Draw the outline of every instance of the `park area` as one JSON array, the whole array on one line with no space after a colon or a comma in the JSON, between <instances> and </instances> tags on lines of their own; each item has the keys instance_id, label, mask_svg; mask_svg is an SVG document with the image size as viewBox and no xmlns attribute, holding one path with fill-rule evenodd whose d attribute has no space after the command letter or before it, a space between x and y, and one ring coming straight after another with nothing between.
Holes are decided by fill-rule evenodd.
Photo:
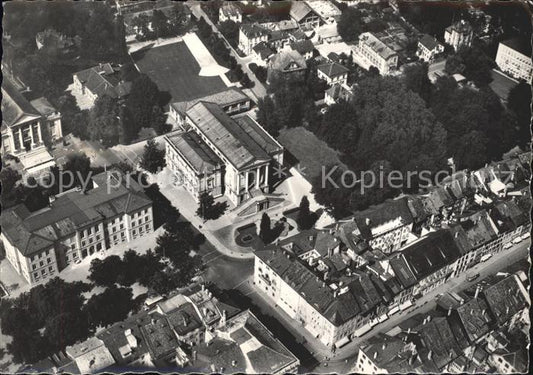
<instances>
[{"instance_id":1,"label":"park area","mask_svg":"<svg viewBox=\"0 0 533 375\"><path fill-rule=\"evenodd\" d=\"M315 134L308 130L302 127L282 129L277 139L290 154L295 158L294 165L299 165L300 172L307 181L311 182L316 177L321 175L322 167L327 167L331 165L337 165L345 167L340 161L338 152L329 147L325 142L317 138Z\"/></svg>"},{"instance_id":2,"label":"park area","mask_svg":"<svg viewBox=\"0 0 533 375\"><path fill-rule=\"evenodd\" d=\"M167 93L170 97L170 102L187 101L219 92L223 90L227 87L223 80L218 76L214 76L208 77L199 75L201 67L187 46L185 42L184 41L158 46L149 46L131 53L132 58L141 73L147 74L158 87L161 92Z\"/></svg>"}]
</instances>

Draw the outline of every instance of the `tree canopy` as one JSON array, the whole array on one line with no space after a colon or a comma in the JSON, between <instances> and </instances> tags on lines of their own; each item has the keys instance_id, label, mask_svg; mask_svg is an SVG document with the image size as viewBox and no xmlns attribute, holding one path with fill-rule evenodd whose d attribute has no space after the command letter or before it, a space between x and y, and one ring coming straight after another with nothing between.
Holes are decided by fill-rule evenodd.
<instances>
[{"instance_id":1,"label":"tree canopy","mask_svg":"<svg viewBox=\"0 0 533 375\"><path fill-rule=\"evenodd\" d=\"M159 148L156 142L152 139L147 141L146 145L144 147L144 151L141 157L140 162L140 166L144 169L151 173L156 173L162 170L165 165L165 150Z\"/></svg>"}]
</instances>

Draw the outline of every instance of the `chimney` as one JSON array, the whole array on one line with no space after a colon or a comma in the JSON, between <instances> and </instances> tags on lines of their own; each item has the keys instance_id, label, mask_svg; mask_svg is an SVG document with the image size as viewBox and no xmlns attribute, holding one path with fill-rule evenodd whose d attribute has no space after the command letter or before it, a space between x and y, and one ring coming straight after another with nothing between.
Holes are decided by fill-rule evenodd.
<instances>
[{"instance_id":1,"label":"chimney","mask_svg":"<svg viewBox=\"0 0 533 375\"><path fill-rule=\"evenodd\" d=\"M231 363L234 368L237 364L237 361L236 360L232 360L232 363Z\"/></svg>"},{"instance_id":2,"label":"chimney","mask_svg":"<svg viewBox=\"0 0 533 375\"><path fill-rule=\"evenodd\" d=\"M411 332L411 328L408 328L407 333L408 334L412 333Z\"/></svg>"},{"instance_id":3,"label":"chimney","mask_svg":"<svg viewBox=\"0 0 533 375\"><path fill-rule=\"evenodd\" d=\"M334 298L337 298L338 294L338 289L334 291Z\"/></svg>"},{"instance_id":4,"label":"chimney","mask_svg":"<svg viewBox=\"0 0 533 375\"><path fill-rule=\"evenodd\" d=\"M203 283L201 286L201 291L203 292L205 290L205 286Z\"/></svg>"},{"instance_id":5,"label":"chimney","mask_svg":"<svg viewBox=\"0 0 533 375\"><path fill-rule=\"evenodd\" d=\"M197 357L197 352L198 351L194 350L193 349L192 354L191 356L193 361L196 361Z\"/></svg>"},{"instance_id":6,"label":"chimney","mask_svg":"<svg viewBox=\"0 0 533 375\"><path fill-rule=\"evenodd\" d=\"M408 365L413 365L415 358L415 357L413 354L409 359L408 363L410 364Z\"/></svg>"},{"instance_id":7,"label":"chimney","mask_svg":"<svg viewBox=\"0 0 533 375\"><path fill-rule=\"evenodd\" d=\"M49 204L52 204L56 199L55 195L50 195L49 198Z\"/></svg>"},{"instance_id":8,"label":"chimney","mask_svg":"<svg viewBox=\"0 0 533 375\"><path fill-rule=\"evenodd\" d=\"M474 294L474 299L477 299L480 291L481 290L481 286L479 284L476 288L475 295Z\"/></svg>"},{"instance_id":9,"label":"chimney","mask_svg":"<svg viewBox=\"0 0 533 375\"><path fill-rule=\"evenodd\" d=\"M332 255L332 250L329 246L328 248L328 252L327 253L328 257L331 257Z\"/></svg>"},{"instance_id":10,"label":"chimney","mask_svg":"<svg viewBox=\"0 0 533 375\"><path fill-rule=\"evenodd\" d=\"M449 306L447 316L451 316L452 310L451 306L450 308Z\"/></svg>"},{"instance_id":11,"label":"chimney","mask_svg":"<svg viewBox=\"0 0 533 375\"><path fill-rule=\"evenodd\" d=\"M432 353L431 349L428 353L428 360L431 360L432 358Z\"/></svg>"},{"instance_id":12,"label":"chimney","mask_svg":"<svg viewBox=\"0 0 533 375\"><path fill-rule=\"evenodd\" d=\"M312 242L313 241L313 237L311 234L309 237L309 241Z\"/></svg>"},{"instance_id":13,"label":"chimney","mask_svg":"<svg viewBox=\"0 0 533 375\"><path fill-rule=\"evenodd\" d=\"M367 219L366 217L365 222L368 227L371 223L371 220L368 218Z\"/></svg>"},{"instance_id":14,"label":"chimney","mask_svg":"<svg viewBox=\"0 0 533 375\"><path fill-rule=\"evenodd\" d=\"M382 350L385 350L386 346L386 343L383 343L382 346Z\"/></svg>"},{"instance_id":15,"label":"chimney","mask_svg":"<svg viewBox=\"0 0 533 375\"><path fill-rule=\"evenodd\" d=\"M376 351L373 356L373 359L376 360L377 358L378 353Z\"/></svg>"}]
</instances>

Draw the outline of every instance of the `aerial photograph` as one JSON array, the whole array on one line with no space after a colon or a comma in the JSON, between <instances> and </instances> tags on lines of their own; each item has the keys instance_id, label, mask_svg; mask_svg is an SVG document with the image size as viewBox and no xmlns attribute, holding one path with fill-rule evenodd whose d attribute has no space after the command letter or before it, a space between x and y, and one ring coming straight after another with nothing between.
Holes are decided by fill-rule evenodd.
<instances>
[{"instance_id":1,"label":"aerial photograph","mask_svg":"<svg viewBox=\"0 0 533 375\"><path fill-rule=\"evenodd\" d=\"M190 373L195 374L529 374L532 120L532 43L533 1L292 0L223 1L125 0L15 0L2 2L0 230L0 374Z\"/></svg>"}]
</instances>

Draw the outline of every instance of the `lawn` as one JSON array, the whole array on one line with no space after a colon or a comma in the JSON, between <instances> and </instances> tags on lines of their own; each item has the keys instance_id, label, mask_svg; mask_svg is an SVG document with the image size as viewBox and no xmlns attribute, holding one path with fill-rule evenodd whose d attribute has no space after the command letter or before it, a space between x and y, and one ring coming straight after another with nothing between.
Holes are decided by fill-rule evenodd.
<instances>
[{"instance_id":1,"label":"lawn","mask_svg":"<svg viewBox=\"0 0 533 375\"><path fill-rule=\"evenodd\" d=\"M323 166L336 165L345 166L340 162L338 152L331 148L323 141L319 139L310 131L302 127L286 129L281 130L278 140L295 159L295 164L299 164L303 175L309 182L315 177L321 175Z\"/></svg>"},{"instance_id":2,"label":"lawn","mask_svg":"<svg viewBox=\"0 0 533 375\"><path fill-rule=\"evenodd\" d=\"M184 42L179 42L161 46L135 51L131 55L141 73L147 74L157 85L160 91L168 93L171 97L170 102L182 101L186 101L209 95L226 89L226 86L220 77L199 77L200 66Z\"/></svg>"},{"instance_id":3,"label":"lawn","mask_svg":"<svg viewBox=\"0 0 533 375\"><path fill-rule=\"evenodd\" d=\"M494 69L490 72L493 80L490 84L491 89L496 93L498 97L504 101L506 101L509 93L518 83L514 80Z\"/></svg>"}]
</instances>

